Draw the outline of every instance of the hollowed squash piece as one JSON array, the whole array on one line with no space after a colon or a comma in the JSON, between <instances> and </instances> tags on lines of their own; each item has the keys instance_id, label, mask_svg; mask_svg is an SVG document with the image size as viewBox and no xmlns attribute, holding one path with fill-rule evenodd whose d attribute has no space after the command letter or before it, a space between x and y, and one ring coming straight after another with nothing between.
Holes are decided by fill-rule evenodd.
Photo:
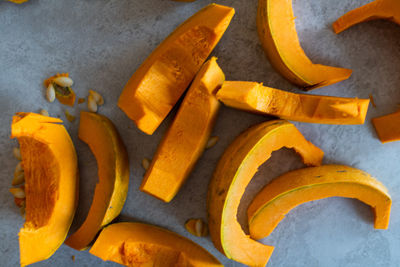
<instances>
[{"instance_id":1,"label":"hollowed squash piece","mask_svg":"<svg viewBox=\"0 0 400 267\"><path fill-rule=\"evenodd\" d=\"M352 71L348 69L333 67L312 63L303 50L300 45L295 26L295 18L293 12L291 0L259 0L258 8L257 21L258 34L265 52L274 68L283 76L291 82L305 90L309 90L325 86L339 82L350 77Z\"/></svg>"},{"instance_id":2,"label":"hollowed squash piece","mask_svg":"<svg viewBox=\"0 0 400 267\"><path fill-rule=\"evenodd\" d=\"M335 33L339 33L347 29L356 24L372 20L380 19L384 19L400 24L400 2L396 0L376 0L372 2L360 7L350 11L338 19L333 23L333 28Z\"/></svg>"},{"instance_id":3,"label":"hollowed squash piece","mask_svg":"<svg viewBox=\"0 0 400 267\"><path fill-rule=\"evenodd\" d=\"M252 238L256 239L260 239L269 235L290 210L303 203L315 200L331 197L338 197L355 198L371 206L375 214L375 229L388 229L391 205L391 199L385 186L366 172L351 167L340 165L325 165L318 167L304 168L286 173L279 177L273 180L260 191L253 200L248 209L248 216L250 233Z\"/></svg>"},{"instance_id":4,"label":"hollowed squash piece","mask_svg":"<svg viewBox=\"0 0 400 267\"><path fill-rule=\"evenodd\" d=\"M391 142L400 140L400 111L396 111L398 112L371 119L380 140L383 143Z\"/></svg>"},{"instance_id":5,"label":"hollowed squash piece","mask_svg":"<svg viewBox=\"0 0 400 267\"><path fill-rule=\"evenodd\" d=\"M147 170L141 186L141 190L166 202L170 202L177 193L191 172L204 150L216 120L217 113L220 105L214 94L216 90L220 88L225 78L223 73L216 61L215 56L205 63L197 75L186 95L175 118L160 144L150 166Z\"/></svg>"},{"instance_id":6,"label":"hollowed squash piece","mask_svg":"<svg viewBox=\"0 0 400 267\"><path fill-rule=\"evenodd\" d=\"M233 8L215 4L210 4L195 14L180 26L155 49L129 80L119 98L118 105L137 126L140 130L148 134L152 134L164 119L186 89L206 59L219 41L229 24L234 14Z\"/></svg>"},{"instance_id":7,"label":"hollowed squash piece","mask_svg":"<svg viewBox=\"0 0 400 267\"><path fill-rule=\"evenodd\" d=\"M367 113L369 103L370 99L346 98L293 93L264 86L260 83L254 82L242 82L226 81L218 92L216 97L228 106L256 113L276 116L284 119L303 122L329 124L363 124Z\"/></svg>"},{"instance_id":8,"label":"hollowed squash piece","mask_svg":"<svg viewBox=\"0 0 400 267\"><path fill-rule=\"evenodd\" d=\"M237 137L234 141L225 151L217 166L209 187L207 208L209 216L209 230L215 247L222 253L229 258L250 266L265 266L273 250L273 247L264 245L252 239L244 233L240 225L237 220L237 215L239 204L247 186L258 169L262 164L270 158L272 152L284 147L292 148L302 157L304 164L314 166L322 164L323 151L305 139L293 124L283 120L273 120L252 127Z\"/></svg>"},{"instance_id":9,"label":"hollowed squash piece","mask_svg":"<svg viewBox=\"0 0 400 267\"><path fill-rule=\"evenodd\" d=\"M17 113L13 118L11 129L11 138L17 138L19 142L25 176L26 212L26 220L24 226L19 232L20 254L21 267L49 258L65 240L74 216L77 202L78 178L77 157L74 146L60 119L40 115L33 113Z\"/></svg>"},{"instance_id":10,"label":"hollowed squash piece","mask_svg":"<svg viewBox=\"0 0 400 267\"><path fill-rule=\"evenodd\" d=\"M128 223L115 223L103 229L96 241L89 252L105 261L112 261L127 266L152 266L156 267L167 266L222 266L218 260L201 247L189 240L173 232L154 226L147 224L130 222Z\"/></svg>"},{"instance_id":11,"label":"hollowed squash piece","mask_svg":"<svg viewBox=\"0 0 400 267\"><path fill-rule=\"evenodd\" d=\"M71 247L78 250L86 249L101 229L119 215L125 202L128 190L129 178L129 163L126 149L113 123L106 116L91 112L81 112L80 116L79 137L81 140L88 144L97 161L99 182L96 187L91 207L86 219L79 229L66 240L66 244Z\"/></svg>"}]
</instances>

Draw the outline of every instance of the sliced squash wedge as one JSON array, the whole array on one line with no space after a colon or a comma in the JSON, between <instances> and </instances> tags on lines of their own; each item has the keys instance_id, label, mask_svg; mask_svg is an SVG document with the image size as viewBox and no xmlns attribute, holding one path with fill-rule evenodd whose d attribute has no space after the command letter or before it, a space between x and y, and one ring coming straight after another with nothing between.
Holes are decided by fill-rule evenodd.
<instances>
[{"instance_id":1,"label":"sliced squash wedge","mask_svg":"<svg viewBox=\"0 0 400 267\"><path fill-rule=\"evenodd\" d=\"M21 267L49 258L65 240L74 216L77 202L78 182L78 176L77 157L74 146L69 135L59 119L32 113L17 113L13 118L11 129L11 138L18 138L22 159L22 164L25 176L26 212L26 221L19 233L20 255Z\"/></svg>"},{"instance_id":2,"label":"sliced squash wedge","mask_svg":"<svg viewBox=\"0 0 400 267\"><path fill-rule=\"evenodd\" d=\"M272 152L284 147L293 148L302 157L304 164L315 166L321 164L323 153L320 149L306 140L293 124L283 120L273 120L254 126L243 133L238 137L234 141L225 151L219 162L215 171L209 187L207 207L209 216L209 230L215 247L222 253L229 258L247 265L254 266L265 266L273 250L273 247L264 245L252 239L244 233L240 225L237 220L237 215L239 204L247 186L258 169L258 167L270 158Z\"/></svg>"},{"instance_id":3,"label":"sliced squash wedge","mask_svg":"<svg viewBox=\"0 0 400 267\"><path fill-rule=\"evenodd\" d=\"M215 4L210 4L195 14L179 27L155 49L129 80L119 98L118 105L137 126L142 131L148 134L152 134L167 115L186 89L206 59L219 41L229 24L234 14L233 8Z\"/></svg>"},{"instance_id":4,"label":"sliced squash wedge","mask_svg":"<svg viewBox=\"0 0 400 267\"><path fill-rule=\"evenodd\" d=\"M204 150L213 128L220 105L214 94L217 89L221 86L225 78L223 73L216 61L215 56L205 63L194 80L183 101L175 118L160 144L156 153L152 160L150 166L147 170L141 186L141 190L166 202L170 202L177 193L191 172Z\"/></svg>"},{"instance_id":5,"label":"sliced squash wedge","mask_svg":"<svg viewBox=\"0 0 400 267\"><path fill-rule=\"evenodd\" d=\"M97 161L99 182L96 187L91 207L86 219L79 229L66 240L66 244L71 247L78 250L86 249L101 229L119 215L125 202L128 190L129 178L129 163L126 149L113 123L106 116L91 112L81 112L80 116L79 137L81 140L88 144Z\"/></svg>"},{"instance_id":6,"label":"sliced squash wedge","mask_svg":"<svg viewBox=\"0 0 400 267\"><path fill-rule=\"evenodd\" d=\"M98 238L90 250L90 253L100 258L105 261L112 261L127 266L152 266L156 267L169 266L222 266L219 261L205 250L193 242L173 232L151 225L140 223L128 222L130 223L119 223L113 224L103 229Z\"/></svg>"},{"instance_id":7,"label":"sliced squash wedge","mask_svg":"<svg viewBox=\"0 0 400 267\"><path fill-rule=\"evenodd\" d=\"M352 72L350 69L338 68L312 63L303 50L300 45L295 26L295 18L293 12L291 0L259 0L258 5L257 24L258 34L265 52L274 68L283 76L291 82L306 90L314 89L336 83L349 78Z\"/></svg>"},{"instance_id":8,"label":"sliced squash wedge","mask_svg":"<svg viewBox=\"0 0 400 267\"><path fill-rule=\"evenodd\" d=\"M363 124L366 116L370 99L346 98L292 93L264 86L260 83L254 82L242 82L226 81L218 92L216 97L220 100L227 106L265 115L272 115L284 119L303 122L329 124Z\"/></svg>"},{"instance_id":9,"label":"sliced squash wedge","mask_svg":"<svg viewBox=\"0 0 400 267\"><path fill-rule=\"evenodd\" d=\"M395 23L400 24L400 2L396 0L376 0L356 9L350 11L338 19L333 23L333 28L335 33L339 33L349 28L354 25L364 22L377 19L385 19L391 21Z\"/></svg>"},{"instance_id":10,"label":"sliced squash wedge","mask_svg":"<svg viewBox=\"0 0 400 267\"><path fill-rule=\"evenodd\" d=\"M383 143L391 142L400 140L400 111L398 111L393 113L379 117L373 118L372 120L373 126L374 126L380 140Z\"/></svg>"},{"instance_id":11,"label":"sliced squash wedge","mask_svg":"<svg viewBox=\"0 0 400 267\"><path fill-rule=\"evenodd\" d=\"M286 173L279 177L273 180L260 191L253 200L248 209L248 216L250 233L252 238L256 239L260 239L269 235L290 210L303 203L315 200L331 197L338 197L355 198L371 206L375 216L375 229L387 229L389 223L391 204L391 199L385 186L366 172L351 167L340 165L323 165L325 166L306 168L297 170Z\"/></svg>"}]
</instances>

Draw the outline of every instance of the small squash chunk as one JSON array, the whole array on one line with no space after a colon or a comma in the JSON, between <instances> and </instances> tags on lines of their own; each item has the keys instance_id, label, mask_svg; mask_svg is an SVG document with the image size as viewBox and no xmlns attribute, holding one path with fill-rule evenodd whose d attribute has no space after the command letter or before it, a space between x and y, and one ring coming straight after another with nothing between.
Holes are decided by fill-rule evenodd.
<instances>
[{"instance_id":1,"label":"small squash chunk","mask_svg":"<svg viewBox=\"0 0 400 267\"><path fill-rule=\"evenodd\" d=\"M395 23L400 24L400 1L396 0L376 0L372 2L358 8L350 11L342 16L333 23L333 28L335 33L339 33L349 28L354 25L364 22L377 19L385 19L391 21Z\"/></svg>"},{"instance_id":2,"label":"small squash chunk","mask_svg":"<svg viewBox=\"0 0 400 267\"><path fill-rule=\"evenodd\" d=\"M142 131L151 135L158 127L179 99L203 64L206 59L219 41L229 24L234 14L233 8L215 4L210 4L198 12L181 25L155 49L129 80L119 98L118 105L137 126Z\"/></svg>"},{"instance_id":3,"label":"small squash chunk","mask_svg":"<svg viewBox=\"0 0 400 267\"><path fill-rule=\"evenodd\" d=\"M395 141L399 141L400 139L400 111L397 111L397 112L372 119L372 122L375 128L379 138L382 143L392 142Z\"/></svg>"},{"instance_id":4,"label":"small squash chunk","mask_svg":"<svg viewBox=\"0 0 400 267\"><path fill-rule=\"evenodd\" d=\"M306 90L314 89L336 83L349 78L352 72L350 69L338 68L312 63L303 50L300 45L295 26L295 18L293 12L291 0L259 0L258 8L257 21L258 34L265 52L274 68L283 76L291 82Z\"/></svg>"},{"instance_id":5,"label":"small squash chunk","mask_svg":"<svg viewBox=\"0 0 400 267\"><path fill-rule=\"evenodd\" d=\"M18 138L25 177L26 211L26 220L24 226L19 232L20 254L21 267L49 258L65 240L74 216L77 202L78 178L77 157L74 146L60 119L40 115L33 113L17 113L13 118L11 129L11 138Z\"/></svg>"},{"instance_id":6,"label":"small squash chunk","mask_svg":"<svg viewBox=\"0 0 400 267\"><path fill-rule=\"evenodd\" d=\"M127 266L152 266L156 267L171 266L180 266L184 267L199 266L222 266L218 260L201 247L189 240L173 232L154 226L148 224L128 222L130 223L116 223L104 228L89 252L105 261L112 261Z\"/></svg>"},{"instance_id":7,"label":"small squash chunk","mask_svg":"<svg viewBox=\"0 0 400 267\"><path fill-rule=\"evenodd\" d=\"M219 162L215 171L209 187L207 206L209 217L209 229L214 245L218 250L229 258L244 264L251 266L265 266L273 250L273 247L264 245L256 241L249 238L244 232L237 220L237 215L239 204L247 186L258 169L262 164L270 158L272 152L284 147L293 148L302 157L304 164L314 166L322 164L323 151L305 139L293 124L283 120L273 120L252 127L237 137L234 141L225 151Z\"/></svg>"},{"instance_id":8,"label":"small squash chunk","mask_svg":"<svg viewBox=\"0 0 400 267\"><path fill-rule=\"evenodd\" d=\"M88 144L97 161L99 182L96 187L92 204L86 219L79 229L67 239L66 244L71 247L78 250L86 249L101 229L119 215L125 202L128 190L129 178L129 163L126 149L114 125L109 119L102 115L95 113L82 111L80 116L79 137L81 140Z\"/></svg>"},{"instance_id":9,"label":"small squash chunk","mask_svg":"<svg viewBox=\"0 0 400 267\"><path fill-rule=\"evenodd\" d=\"M187 93L173 122L162 140L154 157L146 173L141 186L141 190L166 202L170 202L177 193L191 172L200 157L204 151L215 123L220 104L213 93L221 86L225 78L223 73L216 61L215 56L203 65Z\"/></svg>"},{"instance_id":10,"label":"small squash chunk","mask_svg":"<svg viewBox=\"0 0 400 267\"><path fill-rule=\"evenodd\" d=\"M269 235L290 210L306 202L331 197L342 197L358 199L371 207L375 214L375 229L387 229L389 222L391 203L391 199L385 186L370 175L358 169L341 165L323 165L325 166L306 168L297 170L286 173L279 177L273 180L260 191L253 200L248 209L248 216L250 233L252 238L256 239L260 239Z\"/></svg>"},{"instance_id":11,"label":"small squash chunk","mask_svg":"<svg viewBox=\"0 0 400 267\"><path fill-rule=\"evenodd\" d=\"M264 86L260 83L252 82L238 82L226 81L218 92L216 97L228 106L256 113L276 116L284 119L303 122L329 124L363 124L367 113L369 103L369 99L347 98L302 94L298 94L285 91Z\"/></svg>"}]
</instances>

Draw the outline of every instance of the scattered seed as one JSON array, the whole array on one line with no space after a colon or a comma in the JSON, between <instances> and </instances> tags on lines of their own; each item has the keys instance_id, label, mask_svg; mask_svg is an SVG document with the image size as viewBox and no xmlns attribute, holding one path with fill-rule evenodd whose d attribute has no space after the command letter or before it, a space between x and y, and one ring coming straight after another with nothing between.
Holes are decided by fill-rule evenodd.
<instances>
[{"instance_id":1,"label":"scattered seed","mask_svg":"<svg viewBox=\"0 0 400 267\"><path fill-rule=\"evenodd\" d=\"M142 161L142 167L146 170L149 168L150 164L150 160L148 158L144 158Z\"/></svg>"},{"instance_id":2,"label":"scattered seed","mask_svg":"<svg viewBox=\"0 0 400 267\"><path fill-rule=\"evenodd\" d=\"M14 147L13 150L13 154L16 159L20 160L22 159L20 149L16 147Z\"/></svg>"},{"instance_id":3,"label":"scattered seed","mask_svg":"<svg viewBox=\"0 0 400 267\"><path fill-rule=\"evenodd\" d=\"M374 99L372 94L369 94L370 101L373 107L376 108L376 103L375 105Z\"/></svg>"},{"instance_id":4,"label":"scattered seed","mask_svg":"<svg viewBox=\"0 0 400 267\"><path fill-rule=\"evenodd\" d=\"M76 117L77 116L75 116L71 114L70 114L68 110L64 110L66 111L64 112L68 121L71 122L75 121Z\"/></svg>"},{"instance_id":5,"label":"scattered seed","mask_svg":"<svg viewBox=\"0 0 400 267\"><path fill-rule=\"evenodd\" d=\"M102 105L104 104L104 100L102 96L97 92L93 90L89 90L89 95L92 95L94 99L98 105Z\"/></svg>"},{"instance_id":6,"label":"scattered seed","mask_svg":"<svg viewBox=\"0 0 400 267\"><path fill-rule=\"evenodd\" d=\"M71 78L63 76L60 76L55 78L54 77L53 82L62 87L71 87L73 84L73 80Z\"/></svg>"},{"instance_id":7,"label":"scattered seed","mask_svg":"<svg viewBox=\"0 0 400 267\"><path fill-rule=\"evenodd\" d=\"M51 82L47 88L46 92L46 96L47 100L51 103L52 102L54 102L55 98L55 89L52 83Z\"/></svg>"},{"instance_id":8,"label":"scattered seed","mask_svg":"<svg viewBox=\"0 0 400 267\"><path fill-rule=\"evenodd\" d=\"M26 199L24 198L18 198L14 197L14 203L19 207L23 207L21 206L25 205L25 203Z\"/></svg>"},{"instance_id":9,"label":"scattered seed","mask_svg":"<svg viewBox=\"0 0 400 267\"><path fill-rule=\"evenodd\" d=\"M73 255L72 254L71 258L74 263L75 261L75 256Z\"/></svg>"},{"instance_id":10,"label":"scattered seed","mask_svg":"<svg viewBox=\"0 0 400 267\"><path fill-rule=\"evenodd\" d=\"M186 228L188 232L194 235L199 237L203 237L208 235L208 228L206 224L204 223L202 219L189 219L185 224L185 228Z\"/></svg>"},{"instance_id":11,"label":"scattered seed","mask_svg":"<svg viewBox=\"0 0 400 267\"><path fill-rule=\"evenodd\" d=\"M19 198L25 198L26 196L25 197L25 192L22 188L18 187L14 188L10 188L9 190L13 195L14 197Z\"/></svg>"},{"instance_id":12,"label":"scattered seed","mask_svg":"<svg viewBox=\"0 0 400 267\"><path fill-rule=\"evenodd\" d=\"M25 182L25 175L23 170L21 170L17 171L17 167L14 173L14 176L12 181L12 185L14 186L19 185Z\"/></svg>"},{"instance_id":13,"label":"scattered seed","mask_svg":"<svg viewBox=\"0 0 400 267\"><path fill-rule=\"evenodd\" d=\"M216 145L217 141L218 143L219 138L218 136L214 136L210 138L207 143L206 148L207 149L211 148Z\"/></svg>"},{"instance_id":14,"label":"scattered seed","mask_svg":"<svg viewBox=\"0 0 400 267\"><path fill-rule=\"evenodd\" d=\"M85 98L79 98L78 100L78 104L84 103L85 102Z\"/></svg>"},{"instance_id":15,"label":"scattered seed","mask_svg":"<svg viewBox=\"0 0 400 267\"><path fill-rule=\"evenodd\" d=\"M26 205L24 201L22 205L20 208L20 213L23 218L25 218L26 210Z\"/></svg>"},{"instance_id":16,"label":"scattered seed","mask_svg":"<svg viewBox=\"0 0 400 267\"><path fill-rule=\"evenodd\" d=\"M40 114L44 116L48 116L49 117L50 116L47 110L43 109L41 109L40 112Z\"/></svg>"},{"instance_id":17,"label":"scattered seed","mask_svg":"<svg viewBox=\"0 0 400 267\"><path fill-rule=\"evenodd\" d=\"M97 112L97 104L93 96L94 95L89 94L88 99L88 107L89 111L93 112Z\"/></svg>"}]
</instances>

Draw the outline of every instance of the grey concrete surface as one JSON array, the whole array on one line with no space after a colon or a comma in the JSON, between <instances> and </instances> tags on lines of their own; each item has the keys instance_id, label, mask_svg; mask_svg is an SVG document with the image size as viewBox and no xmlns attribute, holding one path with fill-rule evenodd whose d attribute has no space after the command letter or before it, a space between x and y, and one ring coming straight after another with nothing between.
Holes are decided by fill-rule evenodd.
<instances>
[{"instance_id":1,"label":"grey concrete surface","mask_svg":"<svg viewBox=\"0 0 400 267\"><path fill-rule=\"evenodd\" d=\"M213 134L221 137L216 146L205 152L185 185L173 201L166 204L138 190L144 171L140 164L144 157L151 158L174 113L170 115L153 136L142 134L115 104L124 85L143 60L176 26L212 0L201 0L191 3L182 3L165 0L33 0L20 6L0 0L0 136L0 266L17 266L19 262L17 233L23 222L8 190L17 161L12 156L12 149L18 143L9 139L11 116L18 111L38 111L43 108L65 120L64 105L46 103L42 81L57 72L69 72L75 83L74 88L79 97L85 97L89 88L97 90L104 96L106 104L98 110L114 121L128 149L131 169L131 180L128 197L119 221L142 221L162 226L179 233L195 241L215 255L226 266L242 266L227 259L214 248L210 239L190 236L184 228L184 222L191 217L206 218L206 199L207 186L219 157L237 135L251 125L270 119L222 107ZM317 94L365 98L372 92L378 108L370 107L366 123L358 126L343 126L294 123L306 137L325 151L324 163L340 163L363 169L376 177L386 185L394 199L389 230L374 230L371 210L366 205L351 199L331 198L304 204L294 209L263 242L276 247L268 266L400 266L400 142L381 145L369 120L373 117L395 111L400 101L400 28L391 22L373 21L356 26L336 36L331 29L331 23L342 14L367 2L359 0L294 1L294 12L297 17L296 24L302 46L314 62L352 68L354 74L346 81L311 92ZM257 81L273 87L299 92L273 69L264 55L257 37L255 19L258 0L219 0L218 3L235 7L236 14L228 30L213 53L226 74L227 79ZM81 187L79 208L72 229L76 229L84 219L90 205L97 176L96 162L88 147L77 138L78 121L65 123L74 141L79 157ZM264 185L279 174L303 166L291 150L274 152L270 161L263 165L249 186L239 210L239 219L246 230L245 210L253 195ZM32 266L114 266L115 264L101 261L87 252L78 252L64 245L49 259ZM68 110L76 116L86 105L76 105ZM71 258L73 254L76 258L74 263Z\"/></svg>"}]
</instances>

